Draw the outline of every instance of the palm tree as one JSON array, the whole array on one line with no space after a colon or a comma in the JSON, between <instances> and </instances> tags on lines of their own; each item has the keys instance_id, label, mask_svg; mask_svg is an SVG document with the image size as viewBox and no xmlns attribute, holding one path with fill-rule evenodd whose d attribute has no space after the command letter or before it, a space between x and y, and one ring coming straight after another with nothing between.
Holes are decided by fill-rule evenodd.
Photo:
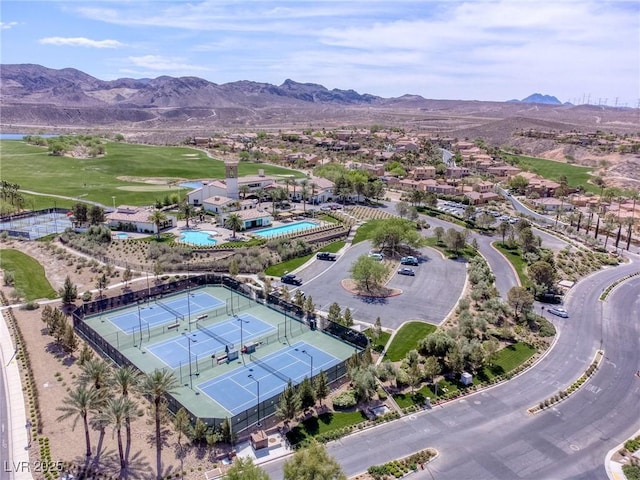
<instances>
[{"instance_id":1,"label":"palm tree","mask_svg":"<svg viewBox=\"0 0 640 480\"><path fill-rule=\"evenodd\" d=\"M250 193L251 190L249 186L245 184L241 185L240 185L238 190L241 195L243 200L246 199L247 194Z\"/></svg>"},{"instance_id":2,"label":"palm tree","mask_svg":"<svg viewBox=\"0 0 640 480\"><path fill-rule=\"evenodd\" d=\"M189 227L189 220L192 215L193 215L194 211L193 207L188 202L188 200L185 200L185 202L181 204L180 210L183 215L185 216L186 226L187 230Z\"/></svg>"},{"instance_id":3,"label":"palm tree","mask_svg":"<svg viewBox=\"0 0 640 480\"><path fill-rule=\"evenodd\" d=\"M266 196L266 193L264 189L262 188L258 188L255 193L256 197L257 195L258 203L258 208L260 205L264 200Z\"/></svg>"},{"instance_id":4,"label":"palm tree","mask_svg":"<svg viewBox=\"0 0 640 480\"><path fill-rule=\"evenodd\" d=\"M303 202L303 211L306 212L306 202L309 198L309 180L305 178L300 182L301 188L301 198Z\"/></svg>"},{"instance_id":5,"label":"palm tree","mask_svg":"<svg viewBox=\"0 0 640 480\"><path fill-rule=\"evenodd\" d=\"M63 413L56 420L60 422L74 416L74 421L71 429L74 430L78 420L82 419L85 432L86 452L87 457L91 456L91 448L88 418L88 414L96 409L100 403L100 396L96 390L92 388L87 389L85 385L81 385L74 390L70 391L68 395L63 402L63 406L56 408Z\"/></svg>"},{"instance_id":6,"label":"palm tree","mask_svg":"<svg viewBox=\"0 0 640 480\"><path fill-rule=\"evenodd\" d=\"M134 391L140 382L140 373L135 367L127 366L126 367L118 368L113 375L113 385L117 387L121 395L127 397L130 392Z\"/></svg>"},{"instance_id":7,"label":"palm tree","mask_svg":"<svg viewBox=\"0 0 640 480\"><path fill-rule=\"evenodd\" d=\"M128 398L129 393L137 388L140 382L140 375L138 370L130 365L116 370L113 376L113 385L117 387L122 396ZM125 418L126 440L126 444L125 461L128 460L131 443L131 416L127 415Z\"/></svg>"},{"instance_id":8,"label":"palm tree","mask_svg":"<svg viewBox=\"0 0 640 480\"><path fill-rule=\"evenodd\" d=\"M118 397L116 398L109 398L106 403L105 408L100 413L100 418L102 422L107 425L112 425L117 438L118 450L120 462L121 472L126 468L126 463L121 434L121 430L125 419L124 404L127 399L124 397Z\"/></svg>"},{"instance_id":9,"label":"palm tree","mask_svg":"<svg viewBox=\"0 0 640 480\"><path fill-rule=\"evenodd\" d=\"M615 225L615 215L611 213L607 213L604 218L605 222L604 223L604 227L606 235L604 246L604 250L605 248L606 250L609 237Z\"/></svg>"},{"instance_id":10,"label":"palm tree","mask_svg":"<svg viewBox=\"0 0 640 480\"><path fill-rule=\"evenodd\" d=\"M628 190L627 193L628 197L633 200L632 211L632 215L628 223L627 248L629 251L633 232L633 226L635 222L635 209L637 200L640 199L640 192L636 190Z\"/></svg>"},{"instance_id":11,"label":"palm tree","mask_svg":"<svg viewBox=\"0 0 640 480\"><path fill-rule=\"evenodd\" d=\"M165 404L165 395L173 393L179 384L171 371L155 369L152 373L146 374L141 383L141 390L150 400L154 406L155 424L156 460L156 471L158 480L162 479L162 464L161 457L162 449L161 426L162 415Z\"/></svg>"},{"instance_id":12,"label":"palm tree","mask_svg":"<svg viewBox=\"0 0 640 480\"><path fill-rule=\"evenodd\" d=\"M236 213L232 213L226 218L225 222L225 226L233 230L233 236L232 238L236 239L236 232L239 230L243 230L245 226L244 222L240 216L240 215Z\"/></svg>"},{"instance_id":13,"label":"palm tree","mask_svg":"<svg viewBox=\"0 0 640 480\"><path fill-rule=\"evenodd\" d=\"M98 391L110 384L112 373L110 365L102 359L89 359L81 367L81 372L80 381L82 385L86 385L90 383L93 388Z\"/></svg>"},{"instance_id":14,"label":"palm tree","mask_svg":"<svg viewBox=\"0 0 640 480\"><path fill-rule=\"evenodd\" d=\"M156 231L157 239L160 239L160 228L163 223L167 221L167 216L163 211L156 209L150 215L147 220L151 222L156 226Z\"/></svg>"}]
</instances>

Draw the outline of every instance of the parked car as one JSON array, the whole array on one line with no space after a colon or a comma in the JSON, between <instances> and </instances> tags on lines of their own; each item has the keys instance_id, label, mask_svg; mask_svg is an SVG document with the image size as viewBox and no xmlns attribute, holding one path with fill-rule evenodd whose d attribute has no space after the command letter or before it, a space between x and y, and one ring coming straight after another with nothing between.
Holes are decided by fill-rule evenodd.
<instances>
[{"instance_id":1,"label":"parked car","mask_svg":"<svg viewBox=\"0 0 640 480\"><path fill-rule=\"evenodd\" d=\"M416 257L412 256L406 256L401 258L400 263L403 265L407 265L418 266L419 264L418 260Z\"/></svg>"},{"instance_id":2,"label":"parked car","mask_svg":"<svg viewBox=\"0 0 640 480\"><path fill-rule=\"evenodd\" d=\"M337 259L337 255L335 253L325 252L318 252L316 256L317 259L322 260L334 261Z\"/></svg>"},{"instance_id":3,"label":"parked car","mask_svg":"<svg viewBox=\"0 0 640 480\"><path fill-rule=\"evenodd\" d=\"M384 254L380 252L369 252L368 256L375 259L379 261L382 261L384 258Z\"/></svg>"},{"instance_id":4,"label":"parked car","mask_svg":"<svg viewBox=\"0 0 640 480\"><path fill-rule=\"evenodd\" d=\"M298 285L296 286L302 285L302 280L294 275L295 274L286 274L280 278L281 282L285 284Z\"/></svg>"},{"instance_id":5,"label":"parked car","mask_svg":"<svg viewBox=\"0 0 640 480\"><path fill-rule=\"evenodd\" d=\"M569 317L568 313L564 308L560 307L554 307L547 310L551 313L555 315L563 318L567 318Z\"/></svg>"},{"instance_id":6,"label":"parked car","mask_svg":"<svg viewBox=\"0 0 640 480\"><path fill-rule=\"evenodd\" d=\"M411 276L415 276L415 271L411 268L405 267L398 269L398 274Z\"/></svg>"}]
</instances>

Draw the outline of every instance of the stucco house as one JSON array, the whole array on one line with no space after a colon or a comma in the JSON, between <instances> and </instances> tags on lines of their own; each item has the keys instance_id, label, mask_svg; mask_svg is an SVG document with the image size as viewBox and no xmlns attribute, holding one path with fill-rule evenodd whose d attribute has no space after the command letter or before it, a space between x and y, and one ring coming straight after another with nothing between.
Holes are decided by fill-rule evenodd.
<instances>
[{"instance_id":1,"label":"stucco house","mask_svg":"<svg viewBox=\"0 0 640 480\"><path fill-rule=\"evenodd\" d=\"M143 233L158 233L157 227L149 218L156 209L149 207L142 207L122 205L117 207L114 211L105 215L105 222L108 227L120 230ZM177 223L177 218L172 215L166 215L167 220L160 225L160 230L175 227Z\"/></svg>"}]
</instances>

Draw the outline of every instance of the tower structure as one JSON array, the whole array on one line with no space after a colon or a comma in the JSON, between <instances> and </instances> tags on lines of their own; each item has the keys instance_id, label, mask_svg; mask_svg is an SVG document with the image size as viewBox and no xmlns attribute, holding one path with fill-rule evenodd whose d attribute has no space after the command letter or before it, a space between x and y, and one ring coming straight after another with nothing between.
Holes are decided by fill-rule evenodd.
<instances>
[{"instance_id":1,"label":"tower structure","mask_svg":"<svg viewBox=\"0 0 640 480\"><path fill-rule=\"evenodd\" d=\"M226 196L233 199L239 199L238 180L238 160L225 160L225 180L227 192Z\"/></svg>"}]
</instances>

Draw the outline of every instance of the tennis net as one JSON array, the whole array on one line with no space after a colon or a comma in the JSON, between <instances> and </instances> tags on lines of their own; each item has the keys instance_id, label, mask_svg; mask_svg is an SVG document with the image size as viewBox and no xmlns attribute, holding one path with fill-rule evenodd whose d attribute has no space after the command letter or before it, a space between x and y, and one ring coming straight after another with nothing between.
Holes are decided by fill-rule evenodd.
<instances>
[{"instance_id":1,"label":"tennis net","mask_svg":"<svg viewBox=\"0 0 640 480\"><path fill-rule=\"evenodd\" d=\"M279 378L285 382L289 382L290 378L287 377L282 374L276 369L270 366L256 357L254 355L250 354L250 360L265 370L266 370Z\"/></svg>"},{"instance_id":2,"label":"tennis net","mask_svg":"<svg viewBox=\"0 0 640 480\"><path fill-rule=\"evenodd\" d=\"M175 316L177 318L184 320L184 315L181 314L167 305L156 299L156 304Z\"/></svg>"},{"instance_id":3,"label":"tennis net","mask_svg":"<svg viewBox=\"0 0 640 480\"><path fill-rule=\"evenodd\" d=\"M229 345L233 345L233 342L230 342L224 338L214 333L209 329L207 327L201 326L198 322L196 325L198 329L224 346Z\"/></svg>"}]
</instances>

